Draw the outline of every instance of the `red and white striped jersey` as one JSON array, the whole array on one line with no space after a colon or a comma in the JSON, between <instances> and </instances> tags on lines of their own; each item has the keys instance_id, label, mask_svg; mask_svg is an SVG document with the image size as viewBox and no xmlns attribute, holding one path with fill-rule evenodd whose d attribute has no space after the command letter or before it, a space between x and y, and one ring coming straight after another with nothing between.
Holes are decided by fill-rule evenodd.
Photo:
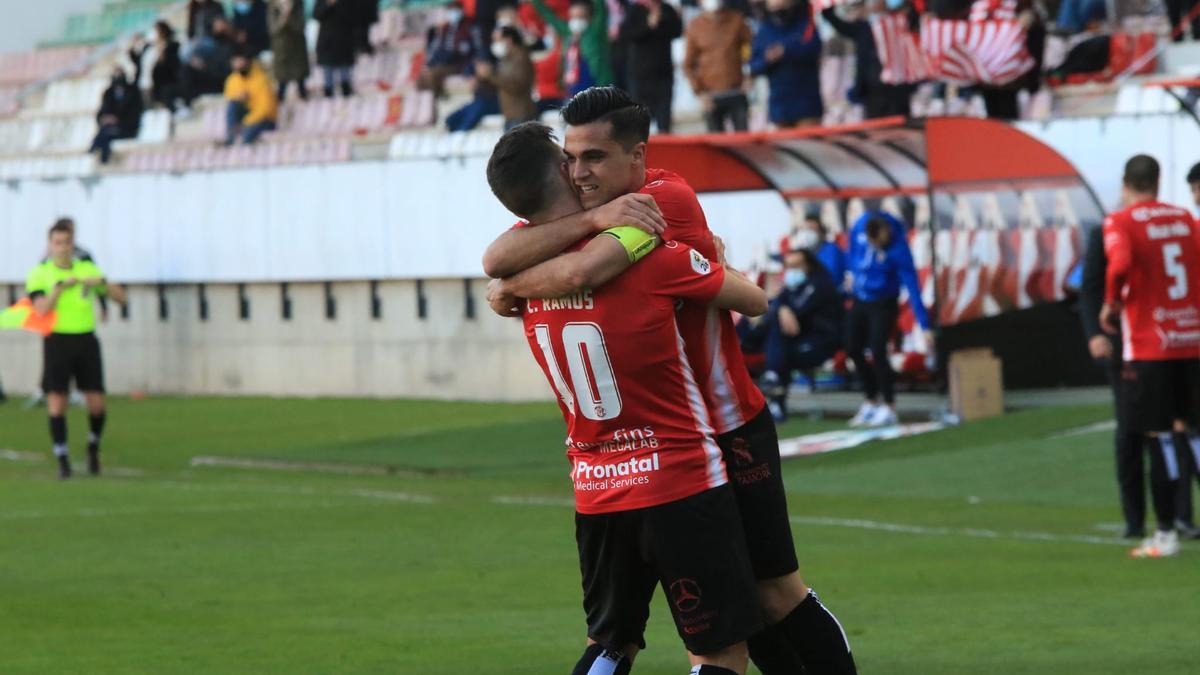
<instances>
[{"instance_id":1,"label":"red and white striped jersey","mask_svg":"<svg viewBox=\"0 0 1200 675\"><path fill-rule=\"evenodd\" d=\"M668 240L626 271L599 288L562 299L527 299L523 313L525 332L531 350L555 392L569 432L566 442L578 513L592 514L638 509L676 501L727 483L727 475L698 379L688 361L675 305L680 301L705 305L718 295L724 279L724 268L684 244ZM583 247L585 239L570 250Z\"/></svg>"},{"instance_id":2,"label":"red and white striped jersey","mask_svg":"<svg viewBox=\"0 0 1200 675\"><path fill-rule=\"evenodd\" d=\"M1019 0L976 0L970 7L969 20L975 22L991 20L1001 20L1012 21L1016 20L1019 13Z\"/></svg>"},{"instance_id":3,"label":"red and white striped jersey","mask_svg":"<svg viewBox=\"0 0 1200 675\"><path fill-rule=\"evenodd\" d=\"M929 80L932 76L932 71L929 61L921 49L918 37L910 29L907 13L886 13L872 16L869 20L881 68L881 80L887 84L909 84Z\"/></svg>"},{"instance_id":4,"label":"red and white striped jersey","mask_svg":"<svg viewBox=\"0 0 1200 675\"><path fill-rule=\"evenodd\" d=\"M1107 261L1105 297L1107 303L1122 300L1123 358L1128 361L1192 359L1200 357L1200 229L1186 209L1154 201L1145 201L1110 215L1104 222L1104 248Z\"/></svg>"},{"instance_id":5,"label":"red and white striped jersey","mask_svg":"<svg viewBox=\"0 0 1200 675\"><path fill-rule=\"evenodd\" d=\"M691 302L684 305L679 312L680 327L687 347L687 354L699 380L717 433L722 434L743 426L763 410L767 403L749 375L730 311L711 308L707 304ZM647 182L639 192L653 196L669 226L664 237L686 244L711 260L717 260L716 247L704 213L694 191L681 176L672 172L656 169L647 169Z\"/></svg>"},{"instance_id":6,"label":"red and white striped jersey","mask_svg":"<svg viewBox=\"0 0 1200 675\"><path fill-rule=\"evenodd\" d=\"M1033 68L1035 63L1026 46L1027 30L1016 20L992 19L981 21L947 20L926 16L923 20L921 35L921 46L930 63L934 77L964 84L1004 85L1012 82Z\"/></svg>"}]
</instances>

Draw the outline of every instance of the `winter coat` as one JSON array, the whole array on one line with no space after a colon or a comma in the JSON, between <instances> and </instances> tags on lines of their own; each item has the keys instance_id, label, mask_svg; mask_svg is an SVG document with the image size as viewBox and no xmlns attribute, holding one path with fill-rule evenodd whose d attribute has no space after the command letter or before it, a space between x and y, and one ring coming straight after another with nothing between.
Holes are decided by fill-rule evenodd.
<instances>
[{"instance_id":1,"label":"winter coat","mask_svg":"<svg viewBox=\"0 0 1200 675\"><path fill-rule=\"evenodd\" d=\"M646 5L639 3L628 6L620 30L620 38L628 42L629 74L632 81L638 88L645 85L670 85L674 79L674 69L671 46L673 40L681 36L683 31L682 21L677 10L667 3L662 2L658 24L652 28L649 24L649 11Z\"/></svg>"},{"instance_id":2,"label":"winter coat","mask_svg":"<svg viewBox=\"0 0 1200 675\"><path fill-rule=\"evenodd\" d=\"M507 122L527 121L537 118L537 110L532 98L534 79L534 68L528 53L522 50L513 50L494 66L492 74L484 78L496 87L499 94L500 109Z\"/></svg>"},{"instance_id":3,"label":"winter coat","mask_svg":"<svg viewBox=\"0 0 1200 675\"><path fill-rule=\"evenodd\" d=\"M271 44L274 57L273 65L275 78L278 82L303 81L310 75L310 66L305 31L304 0L293 0L289 10L285 15L281 10L280 5L271 4L269 15L269 25L271 36Z\"/></svg>"},{"instance_id":4,"label":"winter coat","mask_svg":"<svg viewBox=\"0 0 1200 675\"><path fill-rule=\"evenodd\" d=\"M770 121L777 124L789 125L806 118L821 118L824 113L819 78L822 42L809 16L799 14L794 14L782 20L772 16L761 22L753 43L750 64L752 75L767 75L770 87L768 105ZM768 49L777 44L784 45L783 57L773 63L768 63L766 56Z\"/></svg>"},{"instance_id":5,"label":"winter coat","mask_svg":"<svg viewBox=\"0 0 1200 675\"><path fill-rule=\"evenodd\" d=\"M141 92L136 83L123 82L119 84L112 84L103 93L101 104L96 117L99 124L102 117L110 115L117 117L116 125L120 130L120 138L132 138L137 136L144 105Z\"/></svg>"},{"instance_id":6,"label":"winter coat","mask_svg":"<svg viewBox=\"0 0 1200 675\"><path fill-rule=\"evenodd\" d=\"M190 40L211 35L213 22L218 18L225 18L224 6L216 0L193 0L188 4L187 35Z\"/></svg>"},{"instance_id":7,"label":"winter coat","mask_svg":"<svg viewBox=\"0 0 1200 675\"><path fill-rule=\"evenodd\" d=\"M337 0L331 4L331 0L317 0L312 15L320 24L316 47L316 61L320 66L341 67L353 66L355 62L354 28L357 14L355 6L350 0Z\"/></svg>"},{"instance_id":8,"label":"winter coat","mask_svg":"<svg viewBox=\"0 0 1200 675\"><path fill-rule=\"evenodd\" d=\"M267 8L265 0L252 0L243 12L235 3L232 15L232 24L234 28L245 35L244 45L255 56L269 48L270 42L268 27Z\"/></svg>"},{"instance_id":9,"label":"winter coat","mask_svg":"<svg viewBox=\"0 0 1200 675\"><path fill-rule=\"evenodd\" d=\"M704 13L694 18L688 28L683 70L696 93L720 93L739 90L743 87L743 64L745 51L751 44L752 34L743 14L734 10L724 8L715 13Z\"/></svg>"}]
</instances>

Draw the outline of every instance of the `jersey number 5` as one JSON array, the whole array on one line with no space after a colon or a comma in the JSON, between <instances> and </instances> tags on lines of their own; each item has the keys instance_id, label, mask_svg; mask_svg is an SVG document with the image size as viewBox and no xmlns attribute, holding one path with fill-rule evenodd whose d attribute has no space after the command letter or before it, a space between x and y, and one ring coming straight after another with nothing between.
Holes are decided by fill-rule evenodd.
<instances>
[{"instance_id":1,"label":"jersey number 5","mask_svg":"<svg viewBox=\"0 0 1200 675\"><path fill-rule=\"evenodd\" d=\"M1162 249L1166 274L1174 281L1168 289L1168 297L1172 300L1178 300L1188 297L1188 287L1187 270L1180 260L1183 252L1180 243L1168 243L1163 245Z\"/></svg>"},{"instance_id":2,"label":"jersey number 5","mask_svg":"<svg viewBox=\"0 0 1200 675\"><path fill-rule=\"evenodd\" d=\"M554 387L565 407L574 414L582 414L585 418L598 421L616 418L621 412L622 404L613 369L600 327L593 323L573 323L563 326L561 338L573 386L568 386L564 378L552 345L550 327L546 324L535 324L535 335L544 357Z\"/></svg>"}]
</instances>

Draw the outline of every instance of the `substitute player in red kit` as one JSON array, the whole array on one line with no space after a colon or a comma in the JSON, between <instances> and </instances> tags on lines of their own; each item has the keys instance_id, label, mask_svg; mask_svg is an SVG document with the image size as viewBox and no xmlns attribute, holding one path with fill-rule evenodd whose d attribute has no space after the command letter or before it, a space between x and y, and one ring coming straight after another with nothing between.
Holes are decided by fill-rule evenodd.
<instances>
[{"instance_id":1,"label":"substitute player in red kit","mask_svg":"<svg viewBox=\"0 0 1200 675\"><path fill-rule=\"evenodd\" d=\"M1161 171L1155 158L1139 154L1126 162L1121 199L1126 208L1109 216L1104 223L1104 247L1108 262L1104 305L1099 319L1107 331L1116 333L1118 317L1123 331L1123 361L1122 384L1127 394L1122 400L1133 430L1146 434L1151 454L1151 485L1158 530L1131 553L1136 557L1174 556L1179 550L1175 505L1176 485L1181 461L1189 461L1187 454L1178 452L1171 431L1190 429L1193 441L1200 416L1200 230L1186 209L1157 201Z\"/></svg>"},{"instance_id":2,"label":"substitute player in red kit","mask_svg":"<svg viewBox=\"0 0 1200 675\"><path fill-rule=\"evenodd\" d=\"M597 243L644 261L602 287L565 297L527 300L522 311L528 345L556 394L567 425L567 450L576 502L576 525L590 645L583 659L589 673L627 673L642 640L654 587L660 583L669 600L680 635L692 656L693 674L744 674L748 661L744 639L762 629L761 612L754 590L751 566L733 493L696 377L686 357L674 307L680 300L707 303L753 315L766 311L766 294L749 281L679 242L641 245L628 252L619 228L610 236L598 235ZM546 126L531 122L512 129L498 143L488 164L489 186L508 210L529 220L529 228L579 210L579 202L565 171L565 157Z\"/></svg>"},{"instance_id":3,"label":"substitute player in red kit","mask_svg":"<svg viewBox=\"0 0 1200 675\"><path fill-rule=\"evenodd\" d=\"M688 357L696 374L734 485L765 618L771 629L749 640L751 658L766 675L806 672L810 675L842 675L857 672L842 626L800 578L788 516L776 430L765 401L745 367L731 316L701 303L684 303L678 315ZM618 205L631 197L651 196L667 226L666 237L691 246L709 259L716 255L716 246L696 194L681 177L671 172L646 168L646 143L649 131L649 113L618 88L590 88L571 99L561 112L568 124L565 147L583 210L576 218ZM505 278L493 283L491 301L494 310L504 314L512 297L553 297L599 287L632 265L631 259L595 242L580 250L549 260L566 247L546 249L548 241L565 237L565 217L545 228L512 230L495 241L485 256L485 268ZM529 254L538 247L539 261Z\"/></svg>"}]
</instances>

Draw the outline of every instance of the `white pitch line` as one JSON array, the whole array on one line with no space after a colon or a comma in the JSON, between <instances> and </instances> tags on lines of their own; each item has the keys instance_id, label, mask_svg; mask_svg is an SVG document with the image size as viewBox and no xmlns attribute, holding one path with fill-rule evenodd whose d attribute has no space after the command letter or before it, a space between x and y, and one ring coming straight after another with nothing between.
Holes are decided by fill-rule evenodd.
<instances>
[{"instance_id":1,"label":"white pitch line","mask_svg":"<svg viewBox=\"0 0 1200 675\"><path fill-rule=\"evenodd\" d=\"M309 496L343 497L348 496L381 501L432 504L438 500L430 495L397 491L366 489L334 490L319 490L309 487L274 485L261 485L250 483L194 483L186 481L170 480L161 480L143 481L186 490L214 492L244 492Z\"/></svg>"},{"instance_id":2,"label":"white pitch line","mask_svg":"<svg viewBox=\"0 0 1200 675\"><path fill-rule=\"evenodd\" d=\"M549 497L527 496L494 496L491 501L496 504L509 505L534 506L546 506L574 508L575 504L574 500Z\"/></svg>"},{"instance_id":3,"label":"white pitch line","mask_svg":"<svg viewBox=\"0 0 1200 675\"><path fill-rule=\"evenodd\" d=\"M951 536L990 539L999 539L1061 543L1074 543L1112 546L1117 545L1128 547L1129 543L1112 537L1102 537L1086 535L1063 535L1041 532L1004 532L986 529L935 527L883 522L859 519L849 519L822 517L792 516L789 521L798 524L839 527L889 532L893 533L938 536Z\"/></svg>"},{"instance_id":4,"label":"white pitch line","mask_svg":"<svg viewBox=\"0 0 1200 675\"><path fill-rule=\"evenodd\" d=\"M313 472L349 475L375 475L384 476L394 473L387 467L381 466L312 462L301 462L213 456L197 456L190 459L190 466L200 466L297 472Z\"/></svg>"}]
</instances>

